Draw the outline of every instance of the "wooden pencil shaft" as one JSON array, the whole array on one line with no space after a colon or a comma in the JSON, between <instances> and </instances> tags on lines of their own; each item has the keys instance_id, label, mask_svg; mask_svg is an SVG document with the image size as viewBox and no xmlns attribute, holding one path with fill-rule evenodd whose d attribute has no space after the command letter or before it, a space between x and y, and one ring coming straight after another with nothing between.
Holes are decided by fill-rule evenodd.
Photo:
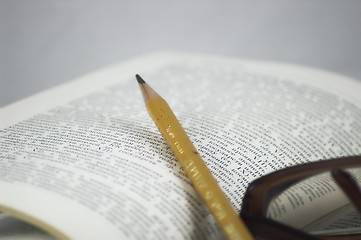
<instances>
[{"instance_id":1,"label":"wooden pencil shaft","mask_svg":"<svg viewBox=\"0 0 361 240\"><path fill-rule=\"evenodd\" d=\"M248 231L234 210L220 187L196 149L174 114L164 99L159 96L151 92L150 94L144 94L148 111L159 130L179 161L182 167L195 188L213 215L228 239L252 239L252 238Z\"/></svg>"}]
</instances>

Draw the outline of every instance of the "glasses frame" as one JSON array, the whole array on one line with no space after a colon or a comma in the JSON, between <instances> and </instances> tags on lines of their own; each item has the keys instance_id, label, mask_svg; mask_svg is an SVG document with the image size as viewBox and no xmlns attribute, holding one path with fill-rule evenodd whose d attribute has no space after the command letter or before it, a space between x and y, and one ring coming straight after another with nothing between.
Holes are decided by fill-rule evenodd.
<instances>
[{"instance_id":1,"label":"glasses frame","mask_svg":"<svg viewBox=\"0 0 361 240\"><path fill-rule=\"evenodd\" d=\"M361 156L348 156L327 160L323 160L289 167L271 173L261 177L252 182L247 189L243 199L243 203L240 216L244 221L254 235L267 239L319 239L320 236L323 239L356 239L357 235L361 238L361 234L334 235L312 236L304 232L268 218L266 215L270 202L277 196L291 186L305 179L321 173L331 172L332 176L340 187L350 199L357 209L361 212L361 192L358 185L352 176L342 169L361 167Z\"/></svg>"}]
</instances>

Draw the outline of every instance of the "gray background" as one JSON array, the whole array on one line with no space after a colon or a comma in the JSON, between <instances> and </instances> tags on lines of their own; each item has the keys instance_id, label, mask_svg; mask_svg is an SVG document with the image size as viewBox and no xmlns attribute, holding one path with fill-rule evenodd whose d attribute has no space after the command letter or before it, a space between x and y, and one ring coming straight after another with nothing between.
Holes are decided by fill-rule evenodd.
<instances>
[{"instance_id":1,"label":"gray background","mask_svg":"<svg viewBox=\"0 0 361 240\"><path fill-rule=\"evenodd\" d=\"M171 50L232 56L292 63L320 68L361 79L361 25L361 1L331 0L264 1L188 0L177 1L171 0L143 1L138 0L128 1L95 0L91 1L79 0L65 0L61 1L51 0L0 0L0 107L30 95L113 63L125 60L130 57L159 50Z\"/></svg>"}]
</instances>

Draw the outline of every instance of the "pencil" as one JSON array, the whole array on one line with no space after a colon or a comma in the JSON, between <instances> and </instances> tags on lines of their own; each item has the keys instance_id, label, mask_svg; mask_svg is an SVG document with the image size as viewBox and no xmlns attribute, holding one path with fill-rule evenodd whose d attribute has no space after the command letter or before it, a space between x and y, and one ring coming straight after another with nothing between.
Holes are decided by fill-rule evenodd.
<instances>
[{"instance_id":1,"label":"pencil","mask_svg":"<svg viewBox=\"0 0 361 240\"><path fill-rule=\"evenodd\" d=\"M251 235L246 227L231 205L226 196L209 170L193 144L189 138L166 101L159 95L138 75L135 75L143 96L147 110L161 133L175 155L190 181L212 214L222 230L227 239L253 239Z\"/></svg>"}]
</instances>

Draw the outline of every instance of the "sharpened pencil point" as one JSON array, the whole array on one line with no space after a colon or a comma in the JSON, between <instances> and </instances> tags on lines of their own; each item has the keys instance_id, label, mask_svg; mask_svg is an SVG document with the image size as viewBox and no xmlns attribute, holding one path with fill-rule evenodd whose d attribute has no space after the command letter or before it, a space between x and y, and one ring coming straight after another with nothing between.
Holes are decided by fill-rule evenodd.
<instances>
[{"instance_id":1,"label":"sharpened pencil point","mask_svg":"<svg viewBox=\"0 0 361 240\"><path fill-rule=\"evenodd\" d=\"M139 84L143 84L146 82L137 74L135 75L137 80Z\"/></svg>"}]
</instances>

